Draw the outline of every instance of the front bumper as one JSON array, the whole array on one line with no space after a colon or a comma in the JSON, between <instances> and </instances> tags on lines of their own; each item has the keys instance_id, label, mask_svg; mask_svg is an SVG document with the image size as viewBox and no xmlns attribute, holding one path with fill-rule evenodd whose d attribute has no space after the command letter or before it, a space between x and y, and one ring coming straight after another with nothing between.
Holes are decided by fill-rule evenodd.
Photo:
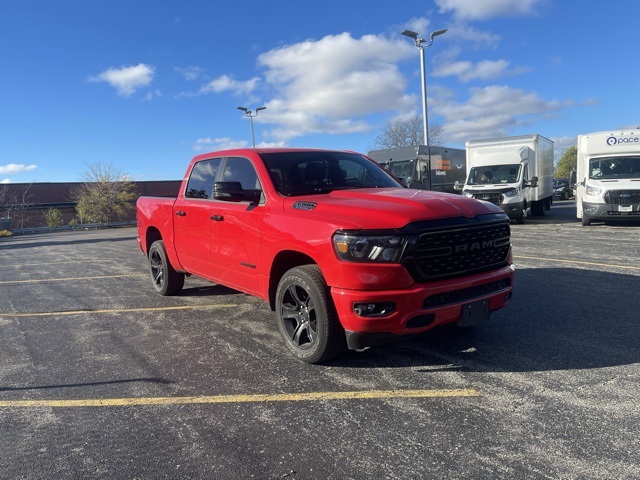
<instances>
[{"instance_id":1,"label":"front bumper","mask_svg":"<svg viewBox=\"0 0 640 480\"><path fill-rule=\"evenodd\" d=\"M625 220L636 221L640 221L640 204L621 205L613 204L590 203L583 201L582 205L583 213L583 217L597 221L620 221Z\"/></svg>"},{"instance_id":2,"label":"front bumper","mask_svg":"<svg viewBox=\"0 0 640 480\"><path fill-rule=\"evenodd\" d=\"M524 206L524 202L516 202L512 203L506 203L499 205L502 210L506 213L511 220L519 219L523 216Z\"/></svg>"},{"instance_id":3,"label":"front bumper","mask_svg":"<svg viewBox=\"0 0 640 480\"><path fill-rule=\"evenodd\" d=\"M361 291L332 288L331 293L339 318L346 332L349 349L358 349L399 339L407 335L421 333L442 325L455 323L468 324L465 320L465 309L474 308L480 303L485 306L487 318L489 313L505 307L511 299L515 266L510 265L497 270L467 277L414 285L408 289L384 291ZM394 312L384 316L361 316L356 313L355 304L371 304L391 302L395 305Z\"/></svg>"}]
</instances>

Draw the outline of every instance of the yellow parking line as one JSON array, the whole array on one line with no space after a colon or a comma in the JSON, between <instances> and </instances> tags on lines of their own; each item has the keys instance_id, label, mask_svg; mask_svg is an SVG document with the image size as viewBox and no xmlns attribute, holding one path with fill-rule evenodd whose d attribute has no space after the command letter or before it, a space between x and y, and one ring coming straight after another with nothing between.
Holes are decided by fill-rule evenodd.
<instances>
[{"instance_id":1,"label":"yellow parking line","mask_svg":"<svg viewBox=\"0 0 640 480\"><path fill-rule=\"evenodd\" d=\"M475 397L480 395L476 389L437 389L435 390L379 390L336 392L320 392L277 394L224 395L216 396L159 397L67 400L10 400L0 401L0 407L30 408L35 407L51 407L55 408L88 407L137 406L161 405L198 404L231 403L257 403L280 402L317 401L369 399L456 397Z\"/></svg>"},{"instance_id":2,"label":"yellow parking line","mask_svg":"<svg viewBox=\"0 0 640 480\"><path fill-rule=\"evenodd\" d=\"M182 310L195 309L222 308L234 308L238 306L237 304L211 304L207 305L189 305L177 306L155 307L124 309L81 310L49 312L17 313L0 313L0 317L26 317L49 316L74 315L87 314L114 313L126 313L137 312L160 311Z\"/></svg>"},{"instance_id":3,"label":"yellow parking line","mask_svg":"<svg viewBox=\"0 0 640 480\"><path fill-rule=\"evenodd\" d=\"M522 258L523 259L531 259L535 260L548 261L568 263L584 265L605 267L627 269L640 270L640 267L634 266L630 266L610 264L599 263L580 261L563 259L551 258L538 257L524 256L519 255L514 257L514 259Z\"/></svg>"},{"instance_id":4,"label":"yellow parking line","mask_svg":"<svg viewBox=\"0 0 640 480\"><path fill-rule=\"evenodd\" d=\"M85 280L106 279L118 278L133 277L137 277L148 276L148 272L147 274L133 274L117 275L101 276L79 277L62 278L40 279L23 280L1 281L0 285L14 284L37 283L49 282L70 281L80 281Z\"/></svg>"}]
</instances>

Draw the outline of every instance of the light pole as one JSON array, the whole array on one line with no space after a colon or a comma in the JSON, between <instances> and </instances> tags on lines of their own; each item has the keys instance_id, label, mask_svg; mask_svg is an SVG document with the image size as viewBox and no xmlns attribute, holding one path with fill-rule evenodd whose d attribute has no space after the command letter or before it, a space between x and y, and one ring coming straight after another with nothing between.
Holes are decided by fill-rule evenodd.
<instances>
[{"instance_id":1,"label":"light pole","mask_svg":"<svg viewBox=\"0 0 640 480\"><path fill-rule=\"evenodd\" d=\"M423 108L423 130L425 145L429 148L428 124L427 103L426 80L425 53L425 47L430 47L433 43L434 37L445 33L448 29L436 30L430 34L430 41L427 45L425 39L419 37L419 33L409 30L404 30L402 34L414 40L415 44L420 49L421 71L422 90Z\"/></svg>"},{"instance_id":2,"label":"light pole","mask_svg":"<svg viewBox=\"0 0 640 480\"><path fill-rule=\"evenodd\" d=\"M255 112L244 107L237 107L237 109L242 111L244 112L246 116L250 118L251 127L252 141L252 145L254 149L255 147L255 138L254 133L253 118L257 116L259 111L266 109L267 108L263 106L256 109Z\"/></svg>"}]
</instances>

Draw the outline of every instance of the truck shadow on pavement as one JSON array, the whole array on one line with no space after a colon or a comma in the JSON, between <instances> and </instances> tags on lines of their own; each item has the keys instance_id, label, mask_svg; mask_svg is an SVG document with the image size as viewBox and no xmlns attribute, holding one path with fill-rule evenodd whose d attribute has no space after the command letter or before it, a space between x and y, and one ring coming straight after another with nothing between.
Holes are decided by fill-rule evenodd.
<instances>
[{"instance_id":1,"label":"truck shadow on pavement","mask_svg":"<svg viewBox=\"0 0 640 480\"><path fill-rule=\"evenodd\" d=\"M489 322L466 329L455 328L426 334L393 344L381 346L358 352L350 352L344 357L335 361L331 365L351 368L392 367L425 367L417 371L522 372L600 368L640 363L640 349L638 345L640 330L637 296L639 280L638 276L579 269L556 269L541 268L518 270L513 301L507 308L493 313Z\"/></svg>"}]
</instances>

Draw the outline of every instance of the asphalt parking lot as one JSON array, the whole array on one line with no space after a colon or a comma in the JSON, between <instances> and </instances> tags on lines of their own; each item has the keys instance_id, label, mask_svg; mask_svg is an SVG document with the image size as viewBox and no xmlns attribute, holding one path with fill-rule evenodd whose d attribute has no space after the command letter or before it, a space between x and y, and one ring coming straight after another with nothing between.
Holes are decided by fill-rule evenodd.
<instances>
[{"instance_id":1,"label":"asphalt parking lot","mask_svg":"<svg viewBox=\"0 0 640 480\"><path fill-rule=\"evenodd\" d=\"M263 301L190 277L179 297L160 297L152 291L145 258L137 251L134 228L21 236L0 240L0 479L86 478L275 479L420 479L425 478L640 479L640 301L640 225L581 225L575 218L573 201L556 202L545 215L511 227L516 270L514 300L508 308L493 314L489 322L470 329L439 332L395 344L354 352L325 366L307 365L291 358L280 341L272 313Z\"/></svg>"}]
</instances>

